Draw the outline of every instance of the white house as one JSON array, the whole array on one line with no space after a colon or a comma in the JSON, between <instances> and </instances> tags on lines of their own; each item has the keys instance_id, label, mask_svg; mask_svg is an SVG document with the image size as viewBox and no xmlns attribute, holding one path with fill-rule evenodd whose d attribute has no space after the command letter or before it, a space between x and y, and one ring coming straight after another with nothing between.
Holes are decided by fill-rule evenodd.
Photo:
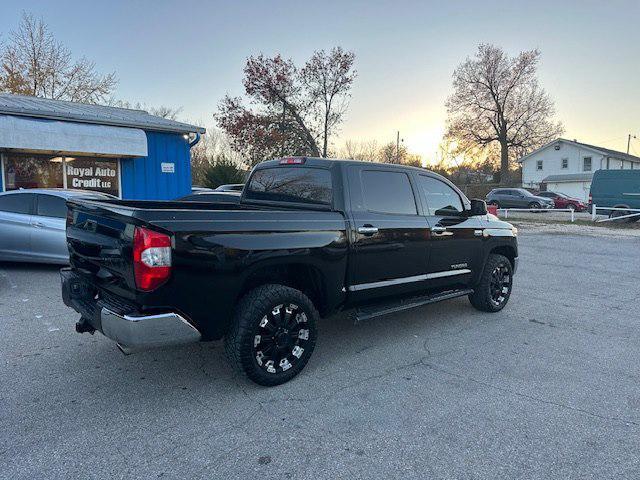
<instances>
[{"instance_id":1,"label":"white house","mask_svg":"<svg viewBox=\"0 0 640 480\"><path fill-rule=\"evenodd\" d=\"M640 169L640 157L635 156L601 147L559 138L522 157L518 161L522 166L522 181L523 187L560 192L583 200L587 200L594 171L600 169Z\"/></svg>"}]
</instances>

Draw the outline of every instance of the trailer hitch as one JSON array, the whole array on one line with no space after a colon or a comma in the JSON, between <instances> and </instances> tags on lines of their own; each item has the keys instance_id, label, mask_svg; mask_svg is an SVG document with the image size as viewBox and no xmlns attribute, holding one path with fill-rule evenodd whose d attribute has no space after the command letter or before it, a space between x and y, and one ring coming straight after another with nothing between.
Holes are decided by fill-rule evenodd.
<instances>
[{"instance_id":1,"label":"trailer hitch","mask_svg":"<svg viewBox=\"0 0 640 480\"><path fill-rule=\"evenodd\" d=\"M83 316L75 325L76 332L81 333L90 333L92 336L95 332L96 330Z\"/></svg>"}]
</instances>

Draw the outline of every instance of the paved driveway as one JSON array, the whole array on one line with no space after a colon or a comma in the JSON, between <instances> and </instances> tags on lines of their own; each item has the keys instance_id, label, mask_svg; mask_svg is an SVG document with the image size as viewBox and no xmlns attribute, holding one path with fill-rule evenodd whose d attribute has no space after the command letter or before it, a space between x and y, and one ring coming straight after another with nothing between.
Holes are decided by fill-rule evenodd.
<instances>
[{"instance_id":1,"label":"paved driveway","mask_svg":"<svg viewBox=\"0 0 640 480\"><path fill-rule=\"evenodd\" d=\"M640 280L639 239L532 233L521 229L521 265L510 304L499 315L475 312L464 298L354 325L345 314L322 322L317 350L303 374L293 382L273 389L259 388L235 376L225 362L219 342L125 356L101 335L77 335L72 329L77 316L61 303L55 268L0 264L0 479L64 478L464 478L639 478L640 472L640 324L638 298Z\"/></svg>"}]
</instances>

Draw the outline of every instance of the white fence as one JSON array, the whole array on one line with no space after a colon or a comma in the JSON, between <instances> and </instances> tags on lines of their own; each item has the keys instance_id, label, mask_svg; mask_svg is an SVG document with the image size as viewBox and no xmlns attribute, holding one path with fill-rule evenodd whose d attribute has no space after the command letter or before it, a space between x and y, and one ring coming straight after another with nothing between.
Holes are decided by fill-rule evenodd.
<instances>
[{"instance_id":1,"label":"white fence","mask_svg":"<svg viewBox=\"0 0 640 480\"><path fill-rule=\"evenodd\" d=\"M528 212L532 213L549 212L567 212L570 214L570 218L571 222L575 221L575 209L558 209L552 208L554 209L542 208L533 209L525 208L500 208L496 210L499 212L504 212L504 218L507 219L510 211L513 212Z\"/></svg>"},{"instance_id":2,"label":"white fence","mask_svg":"<svg viewBox=\"0 0 640 480\"><path fill-rule=\"evenodd\" d=\"M599 223L602 222L623 220L622 219L640 218L640 209L623 208L607 207L599 207L594 204L592 207L592 221ZM619 216L611 216L609 212L609 218L600 219L596 219L598 210L610 212L613 211L617 211L624 212L624 214ZM636 213L629 213L634 212Z\"/></svg>"}]
</instances>

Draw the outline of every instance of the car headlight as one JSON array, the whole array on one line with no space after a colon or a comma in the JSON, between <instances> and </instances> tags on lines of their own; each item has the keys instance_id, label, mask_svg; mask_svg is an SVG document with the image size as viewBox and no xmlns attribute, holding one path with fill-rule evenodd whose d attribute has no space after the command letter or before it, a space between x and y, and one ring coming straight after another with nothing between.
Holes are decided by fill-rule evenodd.
<instances>
[{"instance_id":1,"label":"car headlight","mask_svg":"<svg viewBox=\"0 0 640 480\"><path fill-rule=\"evenodd\" d=\"M511 229L512 233L514 237L517 237L518 233L518 229L514 226L512 226Z\"/></svg>"}]
</instances>

